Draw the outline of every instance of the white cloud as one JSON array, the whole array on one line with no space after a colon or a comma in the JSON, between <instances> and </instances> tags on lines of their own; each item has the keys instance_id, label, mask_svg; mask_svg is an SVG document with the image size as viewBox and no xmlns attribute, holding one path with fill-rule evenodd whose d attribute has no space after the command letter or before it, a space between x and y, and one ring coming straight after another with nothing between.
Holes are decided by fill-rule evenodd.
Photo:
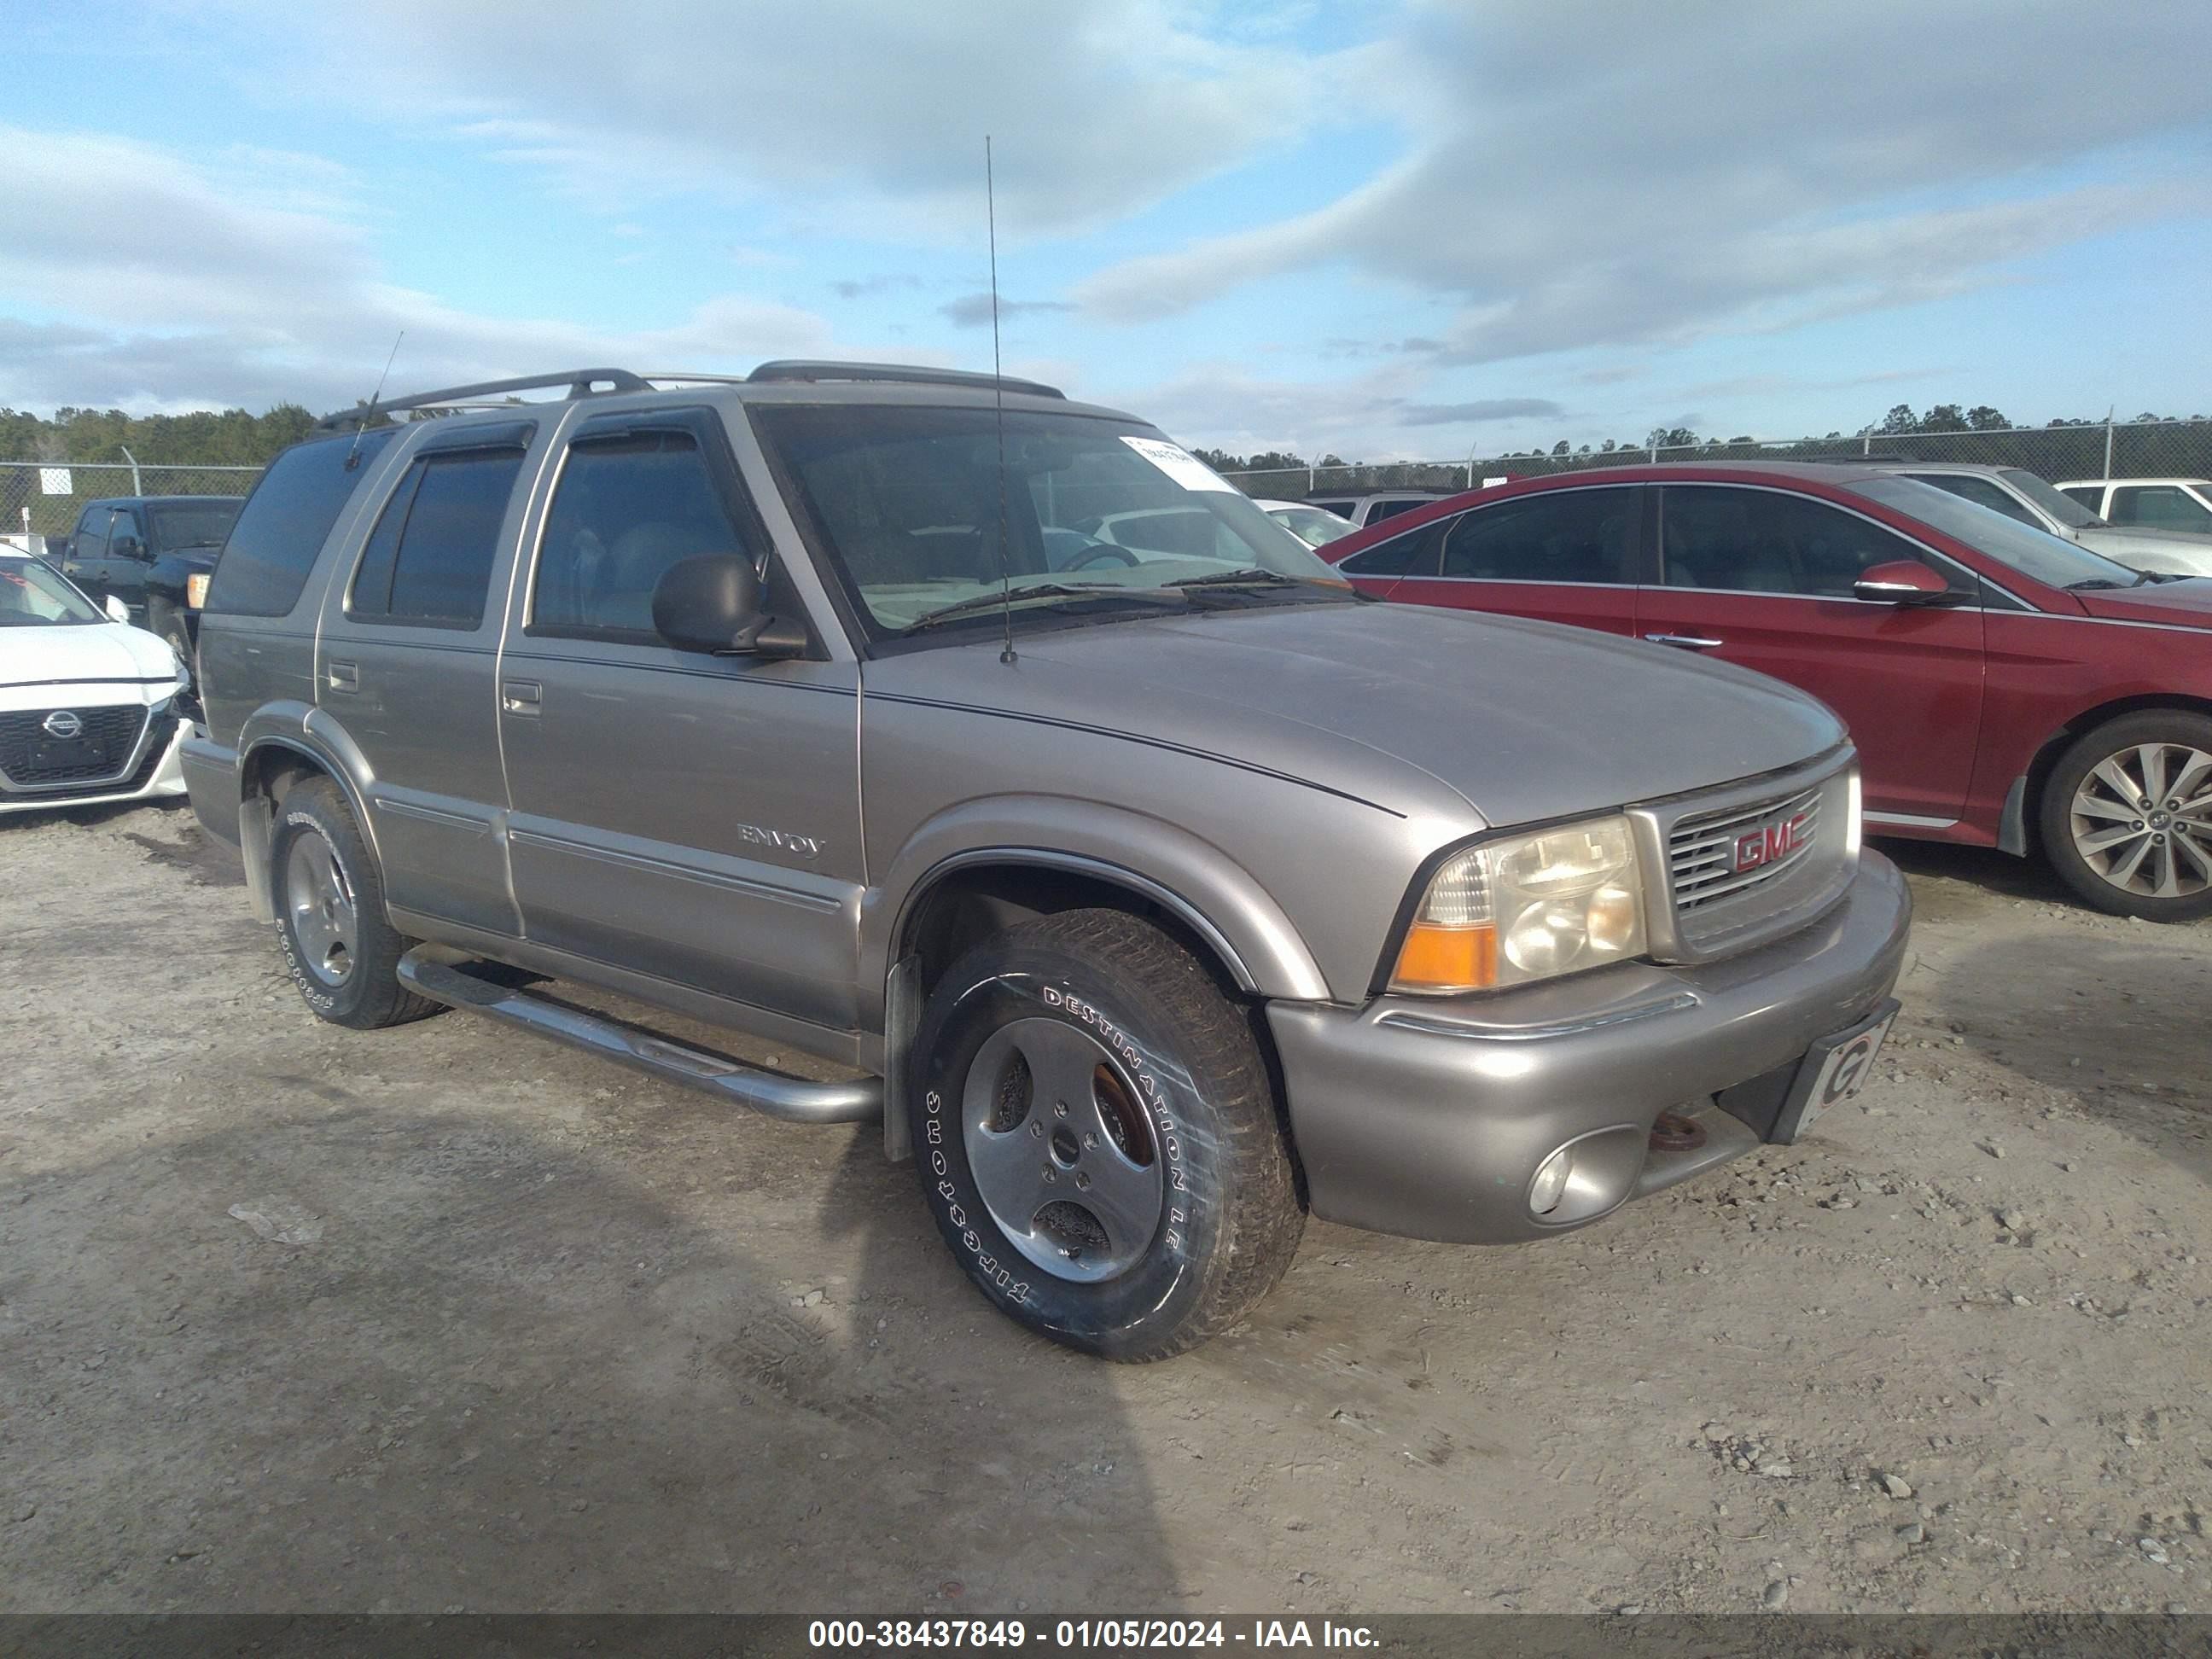
<instances>
[{"instance_id":1,"label":"white cloud","mask_svg":"<svg viewBox=\"0 0 2212 1659\"><path fill-rule=\"evenodd\" d=\"M305 40L304 68L320 84L343 63L347 87L400 118L419 121L426 110L455 112L454 129L505 161L549 168L594 200L672 187L774 196L848 222L892 216L911 234L973 236L982 220L983 137L993 135L1001 234L1018 237L1091 227L1149 205L1308 127L1331 108L1329 68L1263 32L1239 27L1237 9L1181 0L1086 0L1080 4L989 0L934 6L908 0L811 0L807 5L737 6L722 0L668 0L653 7L578 3L551 12L536 0L391 0L377 12L376 50L360 52L358 15L287 8L286 33ZM248 15L268 10L262 0L239 0Z\"/></svg>"},{"instance_id":2,"label":"white cloud","mask_svg":"<svg viewBox=\"0 0 2212 1659\"><path fill-rule=\"evenodd\" d=\"M1345 264L1461 306L1440 362L1486 362L1590 344L1676 344L1717 331L1755 331L1956 293L1988 281L2000 264L2134 222L2205 210L2203 189L2116 161L2123 148L2204 131L2203 64L2212 54L2212 11L2197 0L2164 0L2136 9L2123 31L2092 7L1869 0L1845 8L1436 3L1422 6L1388 48L1392 103L1415 136L1405 159L1318 210L1113 265L1076 286L1074 298L1097 316L1131 321L1187 309L1262 279L1320 266ZM2079 170L2099 165L2132 181L2118 188L2080 185Z\"/></svg>"},{"instance_id":3,"label":"white cloud","mask_svg":"<svg viewBox=\"0 0 2212 1659\"><path fill-rule=\"evenodd\" d=\"M282 170L250 191L166 151L118 139L0 128L0 295L49 319L0 319L0 402L38 409L67 404L150 408L190 400L260 408L284 399L337 407L358 398L403 329L398 382L436 386L604 362L662 368L740 368L767 355L817 355L836 350L830 325L811 312L738 294L713 297L671 326L618 331L550 319L489 317L458 309L432 295L383 282L361 234L341 217L257 204L256 197L287 197Z\"/></svg>"}]
</instances>

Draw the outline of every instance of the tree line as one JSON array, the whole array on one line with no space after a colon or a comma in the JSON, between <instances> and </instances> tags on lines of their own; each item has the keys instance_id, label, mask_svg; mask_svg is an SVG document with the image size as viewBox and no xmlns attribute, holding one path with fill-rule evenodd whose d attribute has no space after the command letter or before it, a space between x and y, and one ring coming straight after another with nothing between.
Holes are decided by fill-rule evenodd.
<instances>
[{"instance_id":1,"label":"tree line","mask_svg":"<svg viewBox=\"0 0 2212 1659\"><path fill-rule=\"evenodd\" d=\"M2020 429L2001 410L1990 405L1935 404L1920 413L1900 403L1878 420L1848 434L1837 429L1808 443L1836 445L1871 437L1893 437ZM1504 451L1476 457L1478 460L1527 458L1570 459L1644 453L1652 450L1728 449L1757 446L1759 441L1750 434L1725 437L1702 434L1686 426L1654 428L1642 441L1606 439L1596 446L1560 439L1550 447ZM1354 465L1331 453L1312 461L1287 452L1262 452L1248 457L1201 447L1192 453L1217 471L1226 472L1304 471L1310 468L1346 468ZM2198 413L2184 417L2145 411L2124 425L2203 423L2209 417ZM2045 422L2045 428L2104 427L2105 417L2056 417Z\"/></svg>"},{"instance_id":2,"label":"tree line","mask_svg":"<svg viewBox=\"0 0 2212 1659\"><path fill-rule=\"evenodd\" d=\"M0 407L0 459L85 464L124 462L125 448L142 465L263 466L281 449L307 436L317 418L303 407L288 402L257 416L243 409L133 416L118 410L62 407L50 417Z\"/></svg>"}]
</instances>

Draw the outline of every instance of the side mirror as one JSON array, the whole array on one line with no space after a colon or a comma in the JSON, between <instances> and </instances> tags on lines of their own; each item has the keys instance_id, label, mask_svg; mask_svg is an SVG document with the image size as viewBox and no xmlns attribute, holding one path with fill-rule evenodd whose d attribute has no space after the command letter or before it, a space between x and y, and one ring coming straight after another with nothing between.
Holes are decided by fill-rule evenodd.
<instances>
[{"instance_id":1,"label":"side mirror","mask_svg":"<svg viewBox=\"0 0 2212 1659\"><path fill-rule=\"evenodd\" d=\"M127 536L118 536L111 542L109 551L111 556L143 559L146 556L143 544L137 538Z\"/></svg>"},{"instance_id":2,"label":"side mirror","mask_svg":"<svg viewBox=\"0 0 2212 1659\"><path fill-rule=\"evenodd\" d=\"M103 601L102 611L113 622L128 625L131 620L130 611L125 602L118 597L110 593Z\"/></svg>"},{"instance_id":3,"label":"side mirror","mask_svg":"<svg viewBox=\"0 0 2212 1659\"><path fill-rule=\"evenodd\" d=\"M744 654L769 658L796 656L806 650L805 629L783 623L763 611L761 584L750 562L735 556L709 555L684 559L669 568L656 583L651 604L655 630L675 648L714 654Z\"/></svg>"},{"instance_id":4,"label":"side mirror","mask_svg":"<svg viewBox=\"0 0 2212 1659\"><path fill-rule=\"evenodd\" d=\"M1853 585L1853 594L1859 599L1903 605L1926 605L1944 603L1954 596L1948 582L1931 568L1915 560L1898 560L1876 565L1865 569Z\"/></svg>"}]
</instances>

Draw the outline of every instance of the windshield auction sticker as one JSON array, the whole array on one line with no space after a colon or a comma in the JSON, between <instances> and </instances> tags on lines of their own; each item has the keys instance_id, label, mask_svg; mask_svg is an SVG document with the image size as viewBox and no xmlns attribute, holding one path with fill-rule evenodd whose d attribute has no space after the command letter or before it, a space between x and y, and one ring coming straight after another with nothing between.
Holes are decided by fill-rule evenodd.
<instances>
[{"instance_id":1,"label":"windshield auction sticker","mask_svg":"<svg viewBox=\"0 0 2212 1659\"><path fill-rule=\"evenodd\" d=\"M1124 434L1121 441L1187 490L1237 493L1235 488L1180 447L1165 441Z\"/></svg>"}]
</instances>

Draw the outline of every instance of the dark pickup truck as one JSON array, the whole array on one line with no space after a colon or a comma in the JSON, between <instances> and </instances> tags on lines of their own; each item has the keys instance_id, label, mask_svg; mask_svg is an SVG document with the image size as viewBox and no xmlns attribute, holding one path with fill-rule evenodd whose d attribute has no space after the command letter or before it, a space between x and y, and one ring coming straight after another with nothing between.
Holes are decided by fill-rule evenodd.
<instances>
[{"instance_id":1,"label":"dark pickup truck","mask_svg":"<svg viewBox=\"0 0 2212 1659\"><path fill-rule=\"evenodd\" d=\"M188 665L194 659L198 609L217 556L244 498L216 495L141 495L100 499L85 505L72 532L48 553L66 575L97 603L112 595L124 601L132 622L162 637Z\"/></svg>"}]
</instances>

